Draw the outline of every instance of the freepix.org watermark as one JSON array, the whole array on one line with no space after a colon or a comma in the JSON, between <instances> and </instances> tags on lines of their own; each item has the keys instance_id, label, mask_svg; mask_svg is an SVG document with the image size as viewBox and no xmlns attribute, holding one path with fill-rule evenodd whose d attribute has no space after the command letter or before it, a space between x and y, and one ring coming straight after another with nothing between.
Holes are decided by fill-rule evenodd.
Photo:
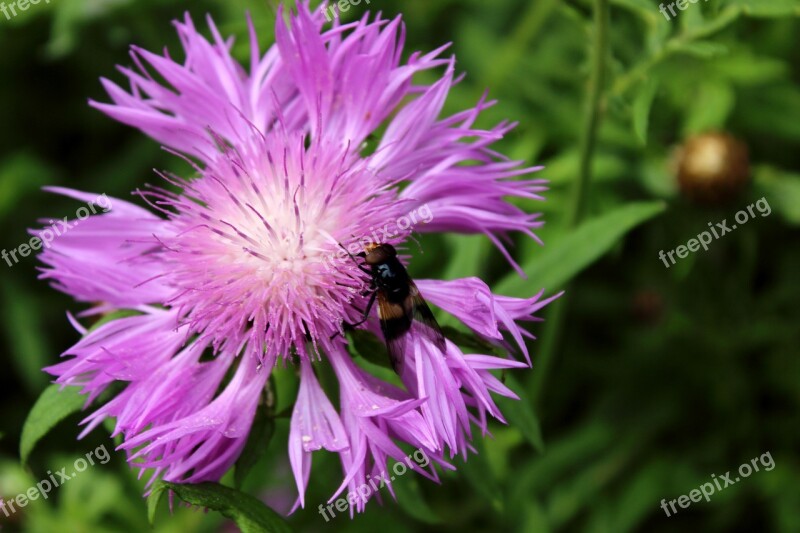
<instances>
[{"instance_id":1,"label":"freepix.org watermark","mask_svg":"<svg viewBox=\"0 0 800 533\"><path fill-rule=\"evenodd\" d=\"M76 459L72 465L72 469L68 473L69 467L64 467L54 473L48 469L47 473L49 477L41 480L34 486L12 498L6 499L0 499L0 509L5 517L9 517L19 509L26 507L30 502L40 498L47 499L52 490L62 485L71 479L76 477L90 466L95 465L95 459L101 464L107 464L111 457L105 446L101 445L97 448Z\"/></svg>"},{"instance_id":2,"label":"freepix.org watermark","mask_svg":"<svg viewBox=\"0 0 800 533\"><path fill-rule=\"evenodd\" d=\"M356 6L361 4L362 0L340 0L331 2L331 5L322 4L321 8L328 22L339 17L340 13L348 11L351 6ZM370 4L371 0L363 0L366 5Z\"/></svg>"},{"instance_id":3,"label":"freepix.org watermark","mask_svg":"<svg viewBox=\"0 0 800 533\"><path fill-rule=\"evenodd\" d=\"M719 476L712 474L712 480L706 483L702 484L699 488L691 490L688 495L682 495L676 499L670 500L662 499L660 507L663 509L667 517L669 517L679 512L675 505L676 504L682 509L686 509L693 503L699 502L704 498L708 503L712 495L748 477L754 473L760 471L759 463L763 466L765 471L770 471L775 468L775 463L769 450L759 457L754 458L749 462L743 463L738 469L738 476L731 480L731 472L729 471Z\"/></svg>"},{"instance_id":4,"label":"freepix.org watermark","mask_svg":"<svg viewBox=\"0 0 800 533\"><path fill-rule=\"evenodd\" d=\"M360 501L366 502L371 495L378 492L382 488L404 474L410 469L420 468L426 468L431 461L422 449L417 449L402 460L397 462L392 466L393 475L387 477L387 473L383 472L377 477L366 476L367 482L348 492L347 496L338 499L325 507L321 503L318 508L319 513L327 522L336 516L333 509L341 513L346 511Z\"/></svg>"},{"instance_id":5,"label":"freepix.org watermark","mask_svg":"<svg viewBox=\"0 0 800 533\"><path fill-rule=\"evenodd\" d=\"M9 251L4 249L0 252L0 256L6 263L10 267L19 262L18 255L23 258L27 257L33 251L37 251L43 247L49 248L52 241L57 237L61 236L87 218L92 214L97 214L99 207L105 214L113 208L109 197L104 193L88 204L77 209L76 214L77 220L70 221L66 216L61 220L55 221L49 220L50 225L38 232L26 243L21 244L16 248Z\"/></svg>"},{"instance_id":6,"label":"freepix.org watermark","mask_svg":"<svg viewBox=\"0 0 800 533\"><path fill-rule=\"evenodd\" d=\"M658 256L667 269L676 264L675 254L680 259L686 258L690 252L693 253L698 251L702 247L704 251L708 251L708 246L716 239L720 238L736 229L741 225L745 224L751 219L756 217L756 210L763 217L771 215L771 207L764 196L756 202L737 212L734 218L736 223L729 226L727 218L719 222L715 223L709 222L708 224L710 231L704 231L698 234L697 238L693 238L688 241L686 245L681 245L676 248L665 253L664 250L660 250Z\"/></svg>"},{"instance_id":7,"label":"freepix.org watermark","mask_svg":"<svg viewBox=\"0 0 800 533\"><path fill-rule=\"evenodd\" d=\"M41 0L16 0L18 1L8 3L4 2L0 2L0 10L5 16L7 21L18 15L17 9L21 12L29 9L31 5L39 4ZM44 3L49 4L51 0L44 0Z\"/></svg>"},{"instance_id":8,"label":"freepix.org watermark","mask_svg":"<svg viewBox=\"0 0 800 533\"><path fill-rule=\"evenodd\" d=\"M665 3L661 3L659 6L659 10L664 16L668 21L672 19L667 13L667 8L673 17L676 17L677 15L674 8L676 7L682 11L688 8L689 4L693 4L698 3L699 0L678 0L667 4L665 9ZM702 1L706 2L709 0L704 0Z\"/></svg>"},{"instance_id":9,"label":"freepix.org watermark","mask_svg":"<svg viewBox=\"0 0 800 533\"><path fill-rule=\"evenodd\" d=\"M433 213L428 203L423 205L394 220L377 227L370 227L370 233L359 238L354 238L324 258L324 262L330 267L350 261L349 255L355 255L363 251L372 243L385 243L403 234L419 224L429 224L433 219Z\"/></svg>"}]
</instances>

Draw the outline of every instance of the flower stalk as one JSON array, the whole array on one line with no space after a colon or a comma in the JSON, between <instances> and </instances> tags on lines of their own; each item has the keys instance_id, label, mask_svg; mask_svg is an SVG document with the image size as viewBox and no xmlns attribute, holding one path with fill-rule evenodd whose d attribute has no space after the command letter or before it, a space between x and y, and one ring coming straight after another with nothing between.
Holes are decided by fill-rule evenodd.
<instances>
[{"instance_id":1,"label":"flower stalk","mask_svg":"<svg viewBox=\"0 0 800 533\"><path fill-rule=\"evenodd\" d=\"M607 56L608 40L608 0L594 0L594 33L591 45L591 69L588 87L587 105L580 140L580 162L578 179L573 188L571 200L571 208L567 215L566 224L567 231L573 231L582 221L585 214L592 171L592 165L602 113L602 98L605 81L605 60ZM532 378L531 394L534 404L539 403L562 331L562 326L568 303L569 291L551 306L543 335L542 349L538 358L538 367Z\"/></svg>"}]
</instances>

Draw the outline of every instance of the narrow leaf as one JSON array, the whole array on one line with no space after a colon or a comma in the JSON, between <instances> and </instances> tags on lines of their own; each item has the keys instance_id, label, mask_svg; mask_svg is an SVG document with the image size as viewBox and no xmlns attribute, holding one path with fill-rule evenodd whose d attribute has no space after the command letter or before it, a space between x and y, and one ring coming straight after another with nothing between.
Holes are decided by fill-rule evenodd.
<instances>
[{"instance_id":1,"label":"narrow leaf","mask_svg":"<svg viewBox=\"0 0 800 533\"><path fill-rule=\"evenodd\" d=\"M277 513L262 502L249 494L215 483L181 484L159 481L153 489L148 501L148 515L152 521L161 497L165 491L172 491L182 500L189 504L218 511L224 516L234 521L243 533L287 533L292 531L287 522Z\"/></svg>"},{"instance_id":2,"label":"narrow leaf","mask_svg":"<svg viewBox=\"0 0 800 533\"><path fill-rule=\"evenodd\" d=\"M725 55L729 52L729 48L723 44L711 41L673 41L668 48L671 52L684 54L696 57L702 59L711 59L720 56Z\"/></svg>"},{"instance_id":3,"label":"narrow leaf","mask_svg":"<svg viewBox=\"0 0 800 533\"><path fill-rule=\"evenodd\" d=\"M533 406L533 402L528 396L523 386L512 375L506 375L506 384L519 396L520 400L515 400L503 397L498 397L496 401L501 411L512 426L518 428L529 442L539 453L543 453L545 447L539 420L534 411Z\"/></svg>"},{"instance_id":4,"label":"narrow leaf","mask_svg":"<svg viewBox=\"0 0 800 533\"><path fill-rule=\"evenodd\" d=\"M488 460L484 439L478 438L472 441L472 445L475 449L475 453L470 455L466 461L460 465L458 470L468 481L476 491L489 501L494 509L499 512L503 511L504 505L501 489L496 476L492 467Z\"/></svg>"},{"instance_id":5,"label":"narrow leaf","mask_svg":"<svg viewBox=\"0 0 800 533\"><path fill-rule=\"evenodd\" d=\"M450 326L442 326L441 328L445 337L453 342L463 348L468 348L474 350L481 354L503 356L507 355L507 351L502 349L479 337L473 333L467 333Z\"/></svg>"},{"instance_id":6,"label":"narrow leaf","mask_svg":"<svg viewBox=\"0 0 800 533\"><path fill-rule=\"evenodd\" d=\"M158 481L153 487L147 499L147 507L148 519L151 526L153 526L155 521L155 515L161 498L163 493L167 488L165 483Z\"/></svg>"},{"instance_id":7,"label":"narrow leaf","mask_svg":"<svg viewBox=\"0 0 800 533\"><path fill-rule=\"evenodd\" d=\"M754 169L754 180L759 194L763 194L764 201L768 204L762 207L765 211L767 206L774 209L791 225L800 225L800 174L793 173L765 166L759 166Z\"/></svg>"},{"instance_id":8,"label":"narrow leaf","mask_svg":"<svg viewBox=\"0 0 800 533\"><path fill-rule=\"evenodd\" d=\"M352 354L360 356L372 363L383 367L390 368L390 364L387 350L384 342L373 334L367 331L361 330L356 330L348 333L349 341L350 339L349 348Z\"/></svg>"},{"instance_id":9,"label":"narrow leaf","mask_svg":"<svg viewBox=\"0 0 800 533\"><path fill-rule=\"evenodd\" d=\"M88 328L87 332L91 332L96 330L102 326L115 320L143 314L140 311L123 309L123 310L114 311L103 315L93 324Z\"/></svg>"},{"instance_id":10,"label":"narrow leaf","mask_svg":"<svg viewBox=\"0 0 800 533\"><path fill-rule=\"evenodd\" d=\"M781 17L793 15L800 16L800 1L796 0L728 0L728 5L741 7L744 13L747 15L758 17Z\"/></svg>"},{"instance_id":11,"label":"narrow leaf","mask_svg":"<svg viewBox=\"0 0 800 533\"><path fill-rule=\"evenodd\" d=\"M524 271L528 274L529 280L523 280L515 273L511 273L498 283L495 292L502 294L524 294L530 291L530 287L544 287L554 291L563 286L570 280L609 251L627 232L664 211L666 205L662 202L640 202L629 204L588 221L556 242L543 248L542 252L533 256L523 264Z\"/></svg>"},{"instance_id":12,"label":"narrow leaf","mask_svg":"<svg viewBox=\"0 0 800 533\"><path fill-rule=\"evenodd\" d=\"M41 304L37 299L25 294L19 286L10 279L3 279L0 286L4 303L3 324L10 346L11 361L23 383L31 394L36 394L49 383L48 377L41 369L47 365L47 356L51 353L48 336L43 334L44 328L41 322Z\"/></svg>"},{"instance_id":13,"label":"narrow leaf","mask_svg":"<svg viewBox=\"0 0 800 533\"><path fill-rule=\"evenodd\" d=\"M640 90L635 99L633 105L633 121L634 131L638 139L642 145L646 145L648 132L649 118L651 109L658 86L658 81L654 78L650 78Z\"/></svg>"},{"instance_id":14,"label":"narrow leaf","mask_svg":"<svg viewBox=\"0 0 800 533\"><path fill-rule=\"evenodd\" d=\"M252 468L265 453L274 434L275 426L274 419L266 405L259 405L246 443L235 465L234 480L234 484L237 488L241 487L247 475Z\"/></svg>"},{"instance_id":15,"label":"narrow leaf","mask_svg":"<svg viewBox=\"0 0 800 533\"><path fill-rule=\"evenodd\" d=\"M702 81L697 92L686 112L684 131L686 136L716 129L723 129L727 119L735 105L735 94L732 88L728 83L713 79Z\"/></svg>"},{"instance_id":16,"label":"narrow leaf","mask_svg":"<svg viewBox=\"0 0 800 533\"><path fill-rule=\"evenodd\" d=\"M439 524L443 520L431 509L423 495L417 479L412 476L393 482L392 486L396 494L398 505L408 514L412 517L422 522L429 524Z\"/></svg>"},{"instance_id":17,"label":"narrow leaf","mask_svg":"<svg viewBox=\"0 0 800 533\"><path fill-rule=\"evenodd\" d=\"M26 464L30 454L39 440L61 421L73 413L80 411L86 401L86 397L79 393L79 387L67 387L62 390L60 385L54 384L47 387L37 400L30 412L23 426L20 443L20 454L22 464Z\"/></svg>"}]
</instances>

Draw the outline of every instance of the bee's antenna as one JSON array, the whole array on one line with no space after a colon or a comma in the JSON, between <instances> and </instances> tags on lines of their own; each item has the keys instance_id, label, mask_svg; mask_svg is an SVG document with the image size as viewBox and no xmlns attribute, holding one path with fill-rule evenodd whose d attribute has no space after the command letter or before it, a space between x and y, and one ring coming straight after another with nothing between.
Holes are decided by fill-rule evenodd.
<instances>
[{"instance_id":1,"label":"bee's antenna","mask_svg":"<svg viewBox=\"0 0 800 533\"><path fill-rule=\"evenodd\" d=\"M413 231L412 233L409 233L409 238L413 240L416 243L419 250L420 254L424 254L424 252L420 243L416 237L414 237Z\"/></svg>"},{"instance_id":2,"label":"bee's antenna","mask_svg":"<svg viewBox=\"0 0 800 533\"><path fill-rule=\"evenodd\" d=\"M357 266L360 266L356 259L355 258L343 244L337 241L338 246L342 248L353 261Z\"/></svg>"},{"instance_id":3,"label":"bee's antenna","mask_svg":"<svg viewBox=\"0 0 800 533\"><path fill-rule=\"evenodd\" d=\"M358 268L363 272L368 273L366 274L371 274L371 271L367 269L362 265L360 264L352 253L351 254L344 245L337 241L337 243L346 253Z\"/></svg>"}]
</instances>

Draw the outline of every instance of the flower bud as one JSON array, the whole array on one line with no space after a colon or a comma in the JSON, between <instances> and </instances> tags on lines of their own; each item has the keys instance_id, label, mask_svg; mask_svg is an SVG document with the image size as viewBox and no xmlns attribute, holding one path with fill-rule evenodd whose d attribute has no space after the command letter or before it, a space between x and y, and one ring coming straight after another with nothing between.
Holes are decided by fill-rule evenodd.
<instances>
[{"instance_id":1,"label":"flower bud","mask_svg":"<svg viewBox=\"0 0 800 533\"><path fill-rule=\"evenodd\" d=\"M691 137L679 150L677 176L681 193L691 200L701 203L712 204L723 203L738 195L747 183L750 175L748 148L744 143L726 133L711 132Z\"/></svg>"}]
</instances>

